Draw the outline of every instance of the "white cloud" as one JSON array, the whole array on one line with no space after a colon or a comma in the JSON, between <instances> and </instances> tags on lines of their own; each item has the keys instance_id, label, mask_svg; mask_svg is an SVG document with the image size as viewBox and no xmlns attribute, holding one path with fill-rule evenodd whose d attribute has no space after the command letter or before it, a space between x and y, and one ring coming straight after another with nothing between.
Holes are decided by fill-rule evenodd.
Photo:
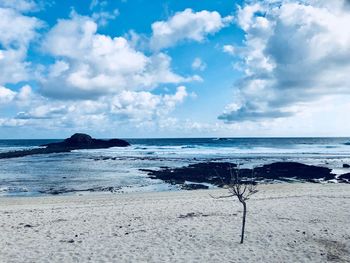
<instances>
[{"instance_id":1,"label":"white cloud","mask_svg":"<svg viewBox=\"0 0 350 263\"><path fill-rule=\"evenodd\" d=\"M229 55L234 55L235 53L235 47L232 45L224 45L223 47L223 51L226 53L231 54Z\"/></svg>"},{"instance_id":2,"label":"white cloud","mask_svg":"<svg viewBox=\"0 0 350 263\"><path fill-rule=\"evenodd\" d=\"M14 9L21 12L26 12L35 11L39 8L37 4L34 0L0 0L0 7L4 7Z\"/></svg>"},{"instance_id":3,"label":"white cloud","mask_svg":"<svg viewBox=\"0 0 350 263\"><path fill-rule=\"evenodd\" d=\"M41 27L42 23L38 19L20 14L20 13L15 10L7 8L0 8L0 69L0 85L3 85L7 83L15 83L29 79L30 63L26 61L27 51L30 43L37 35L37 29Z\"/></svg>"},{"instance_id":4,"label":"white cloud","mask_svg":"<svg viewBox=\"0 0 350 263\"><path fill-rule=\"evenodd\" d=\"M113 96L106 96L93 100L75 100L64 101L47 98L32 90L31 86L25 85L17 92L0 86L0 106L6 108L12 108L15 114L11 117L1 118L0 126L6 126L10 127L21 126L25 124L29 127L40 127L45 130L57 128L68 129L97 129L109 129L121 124L134 126L143 125L149 122L157 123L167 118L170 113L190 95L184 86L179 86L173 94L163 94L158 95L145 91L123 91Z\"/></svg>"},{"instance_id":5,"label":"white cloud","mask_svg":"<svg viewBox=\"0 0 350 263\"><path fill-rule=\"evenodd\" d=\"M64 105L57 107L50 105L41 105L32 109L28 112L20 112L17 114L17 118L20 119L49 119L58 117L63 114L67 113L67 109Z\"/></svg>"},{"instance_id":6,"label":"white cloud","mask_svg":"<svg viewBox=\"0 0 350 263\"><path fill-rule=\"evenodd\" d=\"M150 45L153 50L159 50L176 45L179 42L189 40L200 42L204 40L208 35L216 33L231 22L233 18L231 16L223 17L216 11L210 12L206 10L194 13L192 9L186 9L183 11L177 13L166 21L158 21L152 24L152 36L150 41Z\"/></svg>"},{"instance_id":7,"label":"white cloud","mask_svg":"<svg viewBox=\"0 0 350 263\"><path fill-rule=\"evenodd\" d=\"M17 49L26 48L31 40L36 36L36 30L43 24L36 18L23 15L12 9L4 8L0 8L0 18L1 16L0 25L0 44L6 48L14 47Z\"/></svg>"},{"instance_id":8,"label":"white cloud","mask_svg":"<svg viewBox=\"0 0 350 263\"><path fill-rule=\"evenodd\" d=\"M5 87L0 86L0 104L6 105L4 104L6 104L10 105L11 103L15 103L19 105L20 106L27 106L32 103L38 101L39 95L33 93L32 89L29 85L25 85L18 91L14 91Z\"/></svg>"},{"instance_id":9,"label":"white cloud","mask_svg":"<svg viewBox=\"0 0 350 263\"><path fill-rule=\"evenodd\" d=\"M20 120L12 118L0 118L0 127L16 127L23 126L27 124L27 121L25 120Z\"/></svg>"},{"instance_id":10,"label":"white cloud","mask_svg":"<svg viewBox=\"0 0 350 263\"><path fill-rule=\"evenodd\" d=\"M77 98L84 99L118 93L124 90L137 90L152 89L163 83L178 83L196 80L200 80L199 76L183 77L172 72L170 68L171 59L167 54L159 53L151 56L147 56L141 52L134 49L125 38L121 37L112 38L108 36L97 33L97 24L91 18L78 15L72 12L71 19L65 20L59 20L46 36L43 46L45 51L57 58L56 63L50 67L48 74L42 81L42 93L48 96L59 98Z\"/></svg>"},{"instance_id":11,"label":"white cloud","mask_svg":"<svg viewBox=\"0 0 350 263\"><path fill-rule=\"evenodd\" d=\"M119 15L119 10L117 9L111 10L113 11L106 10L107 5L108 7L108 2L106 1L92 0L89 7L91 11L93 11L91 18L100 26L106 26L110 20L112 20L116 19Z\"/></svg>"},{"instance_id":12,"label":"white cloud","mask_svg":"<svg viewBox=\"0 0 350 263\"><path fill-rule=\"evenodd\" d=\"M154 119L168 115L172 111L173 111L176 105L183 102L188 95L185 86L181 86L177 88L176 93L171 95L168 94L164 95L155 95L149 92L139 92L125 91L114 97L112 101L111 108L112 113L118 115L119 117L137 121L144 120L150 120Z\"/></svg>"},{"instance_id":13,"label":"white cloud","mask_svg":"<svg viewBox=\"0 0 350 263\"><path fill-rule=\"evenodd\" d=\"M30 104L32 104L40 99L37 94L34 93L30 85L24 85L16 94L16 101L19 105L24 106L34 106Z\"/></svg>"},{"instance_id":14,"label":"white cloud","mask_svg":"<svg viewBox=\"0 0 350 263\"><path fill-rule=\"evenodd\" d=\"M109 118L108 115L108 105L109 101L104 101L100 100L92 101L87 100L83 101L68 101L70 102L49 99L33 91L30 86L24 86L19 91L12 95L12 108L14 105L17 112L13 117L1 119L0 126L9 126L7 127L23 126L24 124L28 127L39 127L43 130L49 130L58 128L71 130L72 129L91 129L97 126L99 129L107 126Z\"/></svg>"},{"instance_id":15,"label":"white cloud","mask_svg":"<svg viewBox=\"0 0 350 263\"><path fill-rule=\"evenodd\" d=\"M242 47L235 49L236 54L242 58L240 66L243 70L244 77L238 81L234 101L219 118L229 122L252 120L260 120L292 116L301 110L306 105L325 96L337 94L350 94L350 74L350 32L347 27L350 23L350 17L349 8L346 1L339 0L333 1L308 1L257 1L238 10L238 24L245 33L245 39ZM226 47L226 52L231 52Z\"/></svg>"},{"instance_id":16,"label":"white cloud","mask_svg":"<svg viewBox=\"0 0 350 263\"><path fill-rule=\"evenodd\" d=\"M92 0L90 3L90 7L89 5L90 10L93 10L98 7L104 8L105 7L108 5L108 1L104 0L105 1L97 0Z\"/></svg>"},{"instance_id":17,"label":"white cloud","mask_svg":"<svg viewBox=\"0 0 350 263\"><path fill-rule=\"evenodd\" d=\"M255 20L255 13L261 10L262 6L258 3L257 3L250 5L246 5L243 9L239 9L238 16L238 23L243 30L246 31L253 26L254 28L253 20Z\"/></svg>"},{"instance_id":18,"label":"white cloud","mask_svg":"<svg viewBox=\"0 0 350 263\"><path fill-rule=\"evenodd\" d=\"M192 65L192 69L197 70L203 71L205 70L207 66L205 62L203 62L201 58L197 57L193 60L191 67Z\"/></svg>"},{"instance_id":19,"label":"white cloud","mask_svg":"<svg viewBox=\"0 0 350 263\"><path fill-rule=\"evenodd\" d=\"M4 87L0 86L0 105L2 104L6 104L12 101L16 95L16 93L11 90Z\"/></svg>"},{"instance_id":20,"label":"white cloud","mask_svg":"<svg viewBox=\"0 0 350 263\"><path fill-rule=\"evenodd\" d=\"M43 45L44 49L54 56L65 57L72 59L76 59L83 58L89 48L92 48L94 35L96 34L97 28L97 24L93 20L88 17L80 16L73 12L71 19L60 19L56 25L50 30L45 39Z\"/></svg>"},{"instance_id":21,"label":"white cloud","mask_svg":"<svg viewBox=\"0 0 350 263\"><path fill-rule=\"evenodd\" d=\"M116 9L111 12L105 11L94 12L92 15L92 18L96 21L99 26L106 26L110 20L112 20L116 19L119 15L119 11L120 10Z\"/></svg>"},{"instance_id":22,"label":"white cloud","mask_svg":"<svg viewBox=\"0 0 350 263\"><path fill-rule=\"evenodd\" d=\"M45 36L42 47L45 52L54 57L55 61L42 72L39 79L39 90L33 90L28 84L16 91L0 86L0 103L7 113L5 117L0 119L0 126L13 127L21 126L40 127L46 130L59 128L69 130L74 128L83 130L91 128L107 129L120 123L145 123L151 120L156 122L167 117L185 98L189 96L184 86L179 86L174 94L154 94L150 91L160 84L167 83L175 84L185 82L202 80L198 75L186 77L178 75L171 70L171 58L162 52L148 56L137 50L129 44L128 40L122 37L113 38L97 33L97 24L92 18L80 16L73 12L71 19L61 20ZM0 51L0 64L12 61L12 68L15 69L14 59L10 60L10 52L21 55L17 69L14 73L13 82L27 79L29 63L25 62L26 52L31 41L35 36L35 29L30 36L13 38L9 35L1 41L11 46L15 41L21 47L17 50L5 49ZM8 67L4 67L2 74L7 75L2 83L9 83Z\"/></svg>"},{"instance_id":23,"label":"white cloud","mask_svg":"<svg viewBox=\"0 0 350 263\"><path fill-rule=\"evenodd\" d=\"M8 83L15 83L26 80L30 77L28 73L30 70L29 65L31 64L28 62L26 62L26 51L9 49L10 50L5 50L1 51L2 59L0 59L0 85Z\"/></svg>"},{"instance_id":24,"label":"white cloud","mask_svg":"<svg viewBox=\"0 0 350 263\"><path fill-rule=\"evenodd\" d=\"M99 0L92 0L90 3L89 9L92 10L97 6L98 6L99 2Z\"/></svg>"}]
</instances>

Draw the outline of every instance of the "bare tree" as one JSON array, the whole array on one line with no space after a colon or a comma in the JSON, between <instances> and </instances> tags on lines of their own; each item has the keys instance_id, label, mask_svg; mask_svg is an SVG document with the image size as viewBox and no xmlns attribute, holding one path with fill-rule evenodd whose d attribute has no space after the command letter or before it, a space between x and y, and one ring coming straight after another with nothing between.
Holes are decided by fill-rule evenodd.
<instances>
[{"instance_id":1,"label":"bare tree","mask_svg":"<svg viewBox=\"0 0 350 263\"><path fill-rule=\"evenodd\" d=\"M253 181L253 178L249 180L243 180L239 169L237 168L238 169L229 168L230 170L231 179L229 184L227 185L230 194L226 196L212 197L217 199L220 198L224 198L235 197L235 195L241 204L242 202L243 208L242 227L241 234L241 238L240 243L242 244L244 240L245 226L246 220L247 208L246 201L249 200L250 196L258 192L257 188L257 184ZM253 177L254 173L254 168L252 171L252 176Z\"/></svg>"}]
</instances>

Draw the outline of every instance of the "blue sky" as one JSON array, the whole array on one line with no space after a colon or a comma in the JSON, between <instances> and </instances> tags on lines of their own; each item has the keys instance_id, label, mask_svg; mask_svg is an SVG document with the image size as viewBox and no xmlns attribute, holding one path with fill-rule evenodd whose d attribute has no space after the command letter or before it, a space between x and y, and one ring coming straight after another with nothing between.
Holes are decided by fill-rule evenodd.
<instances>
[{"instance_id":1,"label":"blue sky","mask_svg":"<svg viewBox=\"0 0 350 263\"><path fill-rule=\"evenodd\" d=\"M350 126L346 113L349 109L350 32L346 25L350 22L349 3L344 0L326 1L318 0L214 1L210 0L172 1L123 0L59 1L19 0L0 0L0 115L0 138L63 138L75 132L86 132L98 137L206 137L297 136L347 136Z\"/></svg>"}]
</instances>

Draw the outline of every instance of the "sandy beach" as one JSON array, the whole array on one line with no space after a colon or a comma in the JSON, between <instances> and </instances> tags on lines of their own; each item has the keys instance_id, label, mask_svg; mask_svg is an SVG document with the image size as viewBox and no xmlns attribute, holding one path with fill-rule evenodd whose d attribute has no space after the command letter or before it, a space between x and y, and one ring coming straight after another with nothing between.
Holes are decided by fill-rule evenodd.
<instances>
[{"instance_id":1,"label":"sandy beach","mask_svg":"<svg viewBox=\"0 0 350 263\"><path fill-rule=\"evenodd\" d=\"M0 198L0 262L350 262L350 230L349 226L350 206L350 184L320 184L298 183L296 184L285 184L263 185L259 187L259 192L248 201L248 212L245 244L239 244L242 206L235 199L213 199L209 195L224 195L227 190L207 190L174 192L95 195L16 198Z\"/></svg>"}]
</instances>

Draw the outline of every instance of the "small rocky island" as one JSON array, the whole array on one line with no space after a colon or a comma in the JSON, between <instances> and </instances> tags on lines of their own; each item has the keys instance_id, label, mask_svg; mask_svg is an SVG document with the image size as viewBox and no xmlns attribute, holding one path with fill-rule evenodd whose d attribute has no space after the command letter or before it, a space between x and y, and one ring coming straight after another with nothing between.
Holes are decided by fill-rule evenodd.
<instances>
[{"instance_id":1,"label":"small rocky island","mask_svg":"<svg viewBox=\"0 0 350 263\"><path fill-rule=\"evenodd\" d=\"M81 133L77 133L61 142L45 144L46 145L40 145L44 148L38 148L25 150L13 151L2 153L0 153L0 159L10 158L23 157L28 155L43 154L58 153L71 152L72 150L85 149L99 149L115 147L126 147L131 145L127 141L119 139L113 139L107 140L95 139L90 136L86 134Z\"/></svg>"}]
</instances>

